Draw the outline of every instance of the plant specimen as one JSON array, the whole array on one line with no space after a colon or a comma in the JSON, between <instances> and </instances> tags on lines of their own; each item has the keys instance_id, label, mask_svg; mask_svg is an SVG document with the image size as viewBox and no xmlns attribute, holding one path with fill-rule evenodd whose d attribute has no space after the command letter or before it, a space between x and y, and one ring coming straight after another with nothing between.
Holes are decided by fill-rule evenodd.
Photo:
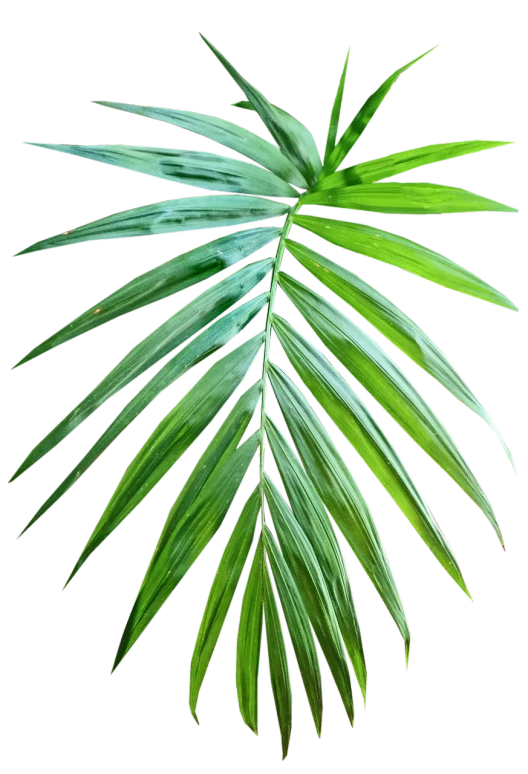
<instances>
[{"instance_id":1,"label":"plant specimen","mask_svg":"<svg viewBox=\"0 0 528 774\"><path fill-rule=\"evenodd\" d=\"M408 657L410 634L401 601L371 514L354 478L314 410L314 397L373 471L449 575L467 593L457 560L390 442L353 389L320 350L277 313L278 288L294 304L325 347L482 510L502 542L500 530L488 500L450 436L396 364L365 332L318 294L280 269L284 250L493 428L491 418L436 346L411 319L355 274L289 237L293 224L341 247L397 267L449 288L513 310L515 306L501 293L444 256L400 236L365 225L300 214L303 203L386 213L431 214L514 209L461 189L424 183L379 182L409 169L506 144L473 140L422 147L339 169L398 77L420 58L397 70L370 96L337 142L337 132L347 67L345 63L331 115L323 162L310 132L290 114L268 102L209 42L205 42L248 98L236 106L257 112L276 144L227 121L192 112L107 102L98 104L167 122L214 140L256 163L200 152L129 146L45 145L41 146L226 194L170 200L115 214L33 244L24 253L86 241L243 224L284 215L283 227L253 227L210 241L141 275L83 313L24 357L21 364L108 321L207 279L274 242L274 257L250 263L219 281L149 334L33 449L14 475L14 479L43 457L111 396L185 342L128 404L29 522L31 526L61 497L150 402L189 369L233 340L264 309L263 330L218 360L162 420L128 466L68 580L180 458L235 393L258 354L263 352L261 378L241 395L186 482L171 509L122 636L115 662L117 666L218 530L254 456L259 455L259 477L226 545L206 606L191 663L190 707L195 719L199 691L245 563L253 555L243 598L237 644L236 685L242 718L257 732L257 683L262 630L265 622L270 674L285 757L291 730L291 694L282 621L287 626L318 734L322 723L322 691L314 634L328 663L351 723L354 711L348 659L364 697L367 675L360 631L343 557L333 526L337 525L378 592L401 633ZM273 333L299 378L294 383L270 358ZM268 414L266 396L272 388L291 437L286 439ZM282 492L266 473L266 446L274 459L282 481ZM267 275L270 279L266 291L239 304ZM244 439L254 413L260 418L258 431Z\"/></svg>"}]
</instances>

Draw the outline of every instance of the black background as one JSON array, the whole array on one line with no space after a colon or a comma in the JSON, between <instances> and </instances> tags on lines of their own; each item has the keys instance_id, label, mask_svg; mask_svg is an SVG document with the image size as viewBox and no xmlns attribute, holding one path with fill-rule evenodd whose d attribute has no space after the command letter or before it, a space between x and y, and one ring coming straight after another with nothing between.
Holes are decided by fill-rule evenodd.
<instances>
[{"instance_id":1,"label":"black background","mask_svg":"<svg viewBox=\"0 0 528 774\"><path fill-rule=\"evenodd\" d=\"M61 738L74 728L95 739L114 739L166 752L174 741L199 765L278 764L278 738L271 733L271 699L264 701L264 742L258 745L233 712L231 632L227 632L200 708L208 727L197 729L184 716L184 657L190 654L201 594L208 589L207 562L194 571L192 578L113 680L105 680L126 612L160 515L172 502L165 490L94 559L69 594L56 594L102 499L128 459L126 444L118 448L20 544L9 543L9 573L4 590L10 634L10 667L16 675L15 705L22 728L35 714ZM478 599L473 608L466 606L452 584L434 567L375 485L368 484L407 597L406 605L417 632L411 673L400 672L400 646L371 590L361 585L361 621L368 626L369 710L361 715L356 743L343 736L343 716L329 699L328 745L312 744L310 722L297 713L296 751L289 766L354 761L358 740L381 743L379 753L424 744L431 752L447 741L469 747L475 738L485 738L497 752L508 739L512 713L510 698L518 678L513 646L521 596L513 587L511 537L521 501L520 486L477 424L434 386L435 407L454 422L467 454L480 464L480 474L503 517L510 553L505 557L480 516L416 457L417 472L463 556L463 571ZM95 36L90 45L33 46L36 63L40 54L46 64L17 73L9 104L8 168L12 213L7 225L10 254L47 232L63 231L65 224L86 222L87 215L102 216L106 207L129 207L129 200L155 197L165 184L145 190L142 178L122 177L116 169L91 169L84 163L55 163L53 154L27 153L15 138L55 135L58 142L84 143L90 134L128 135L129 142L170 142L177 135L154 124L128 122L125 115L97 112L87 98L113 94L155 104L176 103L214 113L242 94L226 80L188 23L179 25L159 54L147 44ZM516 55L509 39L476 39L457 37L393 91L392 101L368 136L368 151L389 151L392 143L421 143L440 135L517 137L521 131ZM520 452L521 340L517 316L439 292L376 265L371 276L393 286L402 301L441 338L497 416L517 456ZM5 293L9 318L6 341L11 363L48 331L125 275L157 260L162 243L142 241L103 249L59 250L55 256L29 256L8 268ZM7 381L5 440L11 466L133 340L156 315L150 311L21 369ZM336 31L322 43L293 35L278 48L270 28L248 39L227 23L200 27L271 99L311 120L314 130L326 125L329 87L333 87L346 47ZM460 256L515 298L520 293L521 217L408 218L405 227ZM387 41L353 40L353 89L347 93L345 117L399 61L432 41L411 36ZM8 534L13 537L74 455L87 443L83 433L6 491ZM518 205L521 193L521 145L514 155L452 164L449 183L480 183L483 190ZM353 158L368 158L365 142Z\"/></svg>"}]
</instances>

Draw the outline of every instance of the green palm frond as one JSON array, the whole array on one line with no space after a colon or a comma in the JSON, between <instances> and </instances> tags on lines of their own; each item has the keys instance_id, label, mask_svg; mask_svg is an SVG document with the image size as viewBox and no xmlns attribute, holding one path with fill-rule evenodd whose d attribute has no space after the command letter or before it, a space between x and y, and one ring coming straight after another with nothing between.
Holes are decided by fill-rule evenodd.
<instances>
[{"instance_id":1,"label":"green palm frond","mask_svg":"<svg viewBox=\"0 0 528 774\"><path fill-rule=\"evenodd\" d=\"M198 134L243 155L248 162L206 152L117 145L35 145L197 187L226 193L165 201L114 214L35 243L20 254L83 242L245 224L285 215L283 226L259 226L237 231L192 249L139 276L94 305L29 352L17 366L97 327L212 277L276 242L272 256L247 264L210 287L142 339L28 455L12 477L17 478L61 442L108 399L183 344L130 401L30 520L25 530L42 517L155 398L190 369L236 339L260 311L267 310L262 330L218 359L168 413L134 455L66 582L178 461L236 392L262 350L261 376L238 399L181 490L169 514L118 646L116 668L221 526L256 454L260 473L223 553L205 608L191 663L189 705L196 721L199 692L245 567L250 564L242 600L236 652L236 688L243 721L258 733L258 681L262 635L265 628L271 683L285 758L292 730L292 701L288 661L291 641L318 734L322 723L322 687L316 639L334 679L350 723L355 719L350 663L362 696L366 697L367 671L361 634L345 560L334 529L335 524L363 567L400 631L408 658L411 635L400 596L371 512L350 467L339 454L314 406L319 404L374 473L447 573L469 595L456 557L389 438L350 384L316 345L302 336L276 309L278 291L291 301L325 348L480 508L502 542L501 532L488 499L450 435L403 372L374 340L323 297L281 269L285 252L375 328L494 430L511 460L509 450L484 407L426 333L387 298L350 271L289 236L292 228L308 231L337 246L392 265L448 288L515 311L515 305L499 291L442 255L395 234L362 224L299 214L304 204L391 214L433 214L516 210L468 191L442 185L385 181L393 176L418 167L508 144L501 142L465 141L421 147L339 169L400 75L422 57L397 70L373 93L337 140L348 61L347 55L332 109L323 160L308 128L253 87L210 42L204 41L246 97L235 105L261 118L274 143L223 119L186 111L109 102L97 104L161 121ZM297 378L291 379L271 359L273 337L279 342ZM270 415L267 393L272 389L290 436L285 438ZM265 449L268 445L281 480L273 482L266 469ZM271 273L270 283L260 294L246 298ZM260 426L245 437L255 414Z\"/></svg>"}]
</instances>

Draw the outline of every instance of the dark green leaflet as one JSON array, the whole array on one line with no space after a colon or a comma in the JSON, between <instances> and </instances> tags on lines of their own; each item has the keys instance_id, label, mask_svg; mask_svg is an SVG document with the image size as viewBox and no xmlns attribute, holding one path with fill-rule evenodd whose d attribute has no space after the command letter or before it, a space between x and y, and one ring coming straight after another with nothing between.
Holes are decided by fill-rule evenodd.
<instances>
[{"instance_id":1,"label":"dark green leaflet","mask_svg":"<svg viewBox=\"0 0 528 774\"><path fill-rule=\"evenodd\" d=\"M159 360L229 308L254 287L269 272L273 261L267 260L246 267L204 293L159 327L132 350L120 362L86 398L33 449L11 479L15 479L53 448L109 398Z\"/></svg>"},{"instance_id":2,"label":"dark green leaflet","mask_svg":"<svg viewBox=\"0 0 528 774\"><path fill-rule=\"evenodd\" d=\"M403 637L408 652L410 636L404 612L390 568L369 510L348 469L321 423L305 398L287 376L276 365L270 364L269 375L272 386L300 457L307 473L319 495L372 581L395 621Z\"/></svg>"},{"instance_id":3,"label":"dark green leaflet","mask_svg":"<svg viewBox=\"0 0 528 774\"><path fill-rule=\"evenodd\" d=\"M467 141L461 142L439 144L422 147L394 154L370 161L361 163L340 171L335 172L321 179L315 186L316 191L360 184L370 184L421 166L496 147L511 144L507 142L485 141Z\"/></svg>"},{"instance_id":4,"label":"dark green leaflet","mask_svg":"<svg viewBox=\"0 0 528 774\"><path fill-rule=\"evenodd\" d=\"M161 422L128 467L69 578L70 581L90 555L143 499L202 432L242 381L263 342L263 334L259 334L219 361L208 371Z\"/></svg>"},{"instance_id":5,"label":"dark green leaflet","mask_svg":"<svg viewBox=\"0 0 528 774\"><path fill-rule=\"evenodd\" d=\"M288 205L262 198L233 194L235 195L195 197L165 201L117 213L38 242L21 251L18 255L55 247L92 240L140 236L232 225L280 216L289 211Z\"/></svg>"},{"instance_id":6,"label":"dark green leaflet","mask_svg":"<svg viewBox=\"0 0 528 774\"><path fill-rule=\"evenodd\" d=\"M202 281L247 257L280 235L282 229L272 228L256 228L225 236L187 252L141 275L95 305L34 349L16 365L19 365L69 340L117 317L159 300Z\"/></svg>"},{"instance_id":7,"label":"dark green leaflet","mask_svg":"<svg viewBox=\"0 0 528 774\"><path fill-rule=\"evenodd\" d=\"M179 127L206 137L234 150L258 163L276 174L284 180L300 187L306 187L306 182L295 166L276 146L253 133L228 121L198 113L112 102L98 101L97 104L143 116L170 123Z\"/></svg>"},{"instance_id":8,"label":"dark green leaflet","mask_svg":"<svg viewBox=\"0 0 528 774\"><path fill-rule=\"evenodd\" d=\"M322 354L294 331L286 321L274 316L273 326L290 361L305 384L366 462L402 510L423 540L458 585L467 593L467 589L456 560L429 510L394 450L363 404L344 380Z\"/></svg>"},{"instance_id":9,"label":"dark green leaflet","mask_svg":"<svg viewBox=\"0 0 528 774\"><path fill-rule=\"evenodd\" d=\"M24 532L36 521L68 490L115 439L152 401L155 397L194 365L215 352L240 332L268 301L269 294L266 293L245 303L223 317L198 336L162 368L140 391L126 406L85 456L41 507L25 528Z\"/></svg>"},{"instance_id":10,"label":"dark green leaflet","mask_svg":"<svg viewBox=\"0 0 528 774\"><path fill-rule=\"evenodd\" d=\"M287 239L286 245L291 254L309 271L355 309L397 346L437 380L456 397L486 421L496 433L512 463L512 457L497 428L485 410L447 360L443 354L419 327L385 297L354 274L306 247Z\"/></svg>"},{"instance_id":11,"label":"dark green leaflet","mask_svg":"<svg viewBox=\"0 0 528 774\"><path fill-rule=\"evenodd\" d=\"M415 63L427 55L432 49L426 52L409 63L396 71L368 98L340 139L337 145L325 163L323 175L329 174L335 171L347 155L350 150L359 138L375 113L392 86L400 75Z\"/></svg>"},{"instance_id":12,"label":"dark green leaflet","mask_svg":"<svg viewBox=\"0 0 528 774\"><path fill-rule=\"evenodd\" d=\"M259 488L257 487L246 503L227 545L219 565L207 602L192 658L190 682L190 708L193 716L197 721L196 708L200 689L217 641L248 555L254 535L257 516L260 510L261 500Z\"/></svg>"},{"instance_id":13,"label":"dark green leaflet","mask_svg":"<svg viewBox=\"0 0 528 774\"><path fill-rule=\"evenodd\" d=\"M447 432L424 401L396 365L375 342L323 299L286 275L280 274L279 281L281 286L320 338L330 350L422 448L448 473L482 510L494 528L502 544L501 533L488 500Z\"/></svg>"},{"instance_id":14,"label":"dark green leaflet","mask_svg":"<svg viewBox=\"0 0 528 774\"><path fill-rule=\"evenodd\" d=\"M303 199L304 203L396 214L433 214L486 211L517 212L512 208L485 198L462 189L426 183L373 183L375 184L354 185L343 188L334 188L327 190L308 192Z\"/></svg>"},{"instance_id":15,"label":"dark green leaflet","mask_svg":"<svg viewBox=\"0 0 528 774\"><path fill-rule=\"evenodd\" d=\"M324 157L324 164L326 165L336 145L336 138L340 115L348 62L350 50L349 49L345 62L332 110L327 139Z\"/></svg>"},{"instance_id":16,"label":"dark green leaflet","mask_svg":"<svg viewBox=\"0 0 528 774\"><path fill-rule=\"evenodd\" d=\"M262 535L258 543L243 599L237 641L236 684L240 711L244 721L254 733L258 734L258 677L263 619L264 590L263 585L264 561L265 561Z\"/></svg>"},{"instance_id":17,"label":"dark green leaflet","mask_svg":"<svg viewBox=\"0 0 528 774\"><path fill-rule=\"evenodd\" d=\"M207 189L245 194L286 197L298 197L298 192L287 183L270 171L246 162L204 152L118 145L91 146L31 143L30 144L79 156L174 181Z\"/></svg>"},{"instance_id":18,"label":"dark green leaflet","mask_svg":"<svg viewBox=\"0 0 528 774\"><path fill-rule=\"evenodd\" d=\"M267 527L263 527L263 534L266 553L269 558L273 575L290 635L318 734L320 737L322 720L322 699L321 680L317 655L309 620L298 590L288 566L278 547L272 534Z\"/></svg>"},{"instance_id":19,"label":"dark green leaflet","mask_svg":"<svg viewBox=\"0 0 528 774\"><path fill-rule=\"evenodd\" d=\"M204 41L237 83L260 116L285 156L294 164L301 173L306 182L310 185L314 182L319 172L321 164L317 150L311 134L295 120L291 121L289 116L270 104L262 94L244 79L216 48L202 36ZM299 132L299 126L305 131Z\"/></svg>"},{"instance_id":20,"label":"dark green leaflet","mask_svg":"<svg viewBox=\"0 0 528 774\"><path fill-rule=\"evenodd\" d=\"M346 659L335 614L322 572L310 542L298 522L269 477L265 476L265 493L284 559L287 563L300 594L311 623L326 658L342 699L349 721L353 724L354 712L351 685Z\"/></svg>"},{"instance_id":21,"label":"dark green leaflet","mask_svg":"<svg viewBox=\"0 0 528 774\"><path fill-rule=\"evenodd\" d=\"M293 452L270 418L266 416L266 433L294 515L310 541L325 580L333 605L344 642L352 662L362 693L365 699L367 674L360 632L344 561L329 518L322 502L313 485Z\"/></svg>"},{"instance_id":22,"label":"dark green leaflet","mask_svg":"<svg viewBox=\"0 0 528 774\"><path fill-rule=\"evenodd\" d=\"M504 295L462 267L437 253L400 236L365 225L309 216L295 215L293 219L294 223L322 237L331 243L395 266L446 287L516 311L516 306Z\"/></svg>"}]
</instances>

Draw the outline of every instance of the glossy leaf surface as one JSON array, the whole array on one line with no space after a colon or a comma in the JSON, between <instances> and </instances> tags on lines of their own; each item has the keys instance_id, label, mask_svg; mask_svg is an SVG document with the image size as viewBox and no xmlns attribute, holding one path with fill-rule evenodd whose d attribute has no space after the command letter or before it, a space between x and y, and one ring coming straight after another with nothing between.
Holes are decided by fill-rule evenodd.
<instances>
[{"instance_id":1,"label":"glossy leaf surface","mask_svg":"<svg viewBox=\"0 0 528 774\"><path fill-rule=\"evenodd\" d=\"M349 56L349 52L348 52L336 95L332 109L328 133L324 158L324 164L326 165L336 145L336 139L340 115L347 70Z\"/></svg>"},{"instance_id":2,"label":"glossy leaf surface","mask_svg":"<svg viewBox=\"0 0 528 774\"><path fill-rule=\"evenodd\" d=\"M236 680L238 698L240 711L244 721L254 733L258 734L258 681L264 605L264 566L265 558L262 538L257 547L248 579L242 605L237 643Z\"/></svg>"}]
</instances>

